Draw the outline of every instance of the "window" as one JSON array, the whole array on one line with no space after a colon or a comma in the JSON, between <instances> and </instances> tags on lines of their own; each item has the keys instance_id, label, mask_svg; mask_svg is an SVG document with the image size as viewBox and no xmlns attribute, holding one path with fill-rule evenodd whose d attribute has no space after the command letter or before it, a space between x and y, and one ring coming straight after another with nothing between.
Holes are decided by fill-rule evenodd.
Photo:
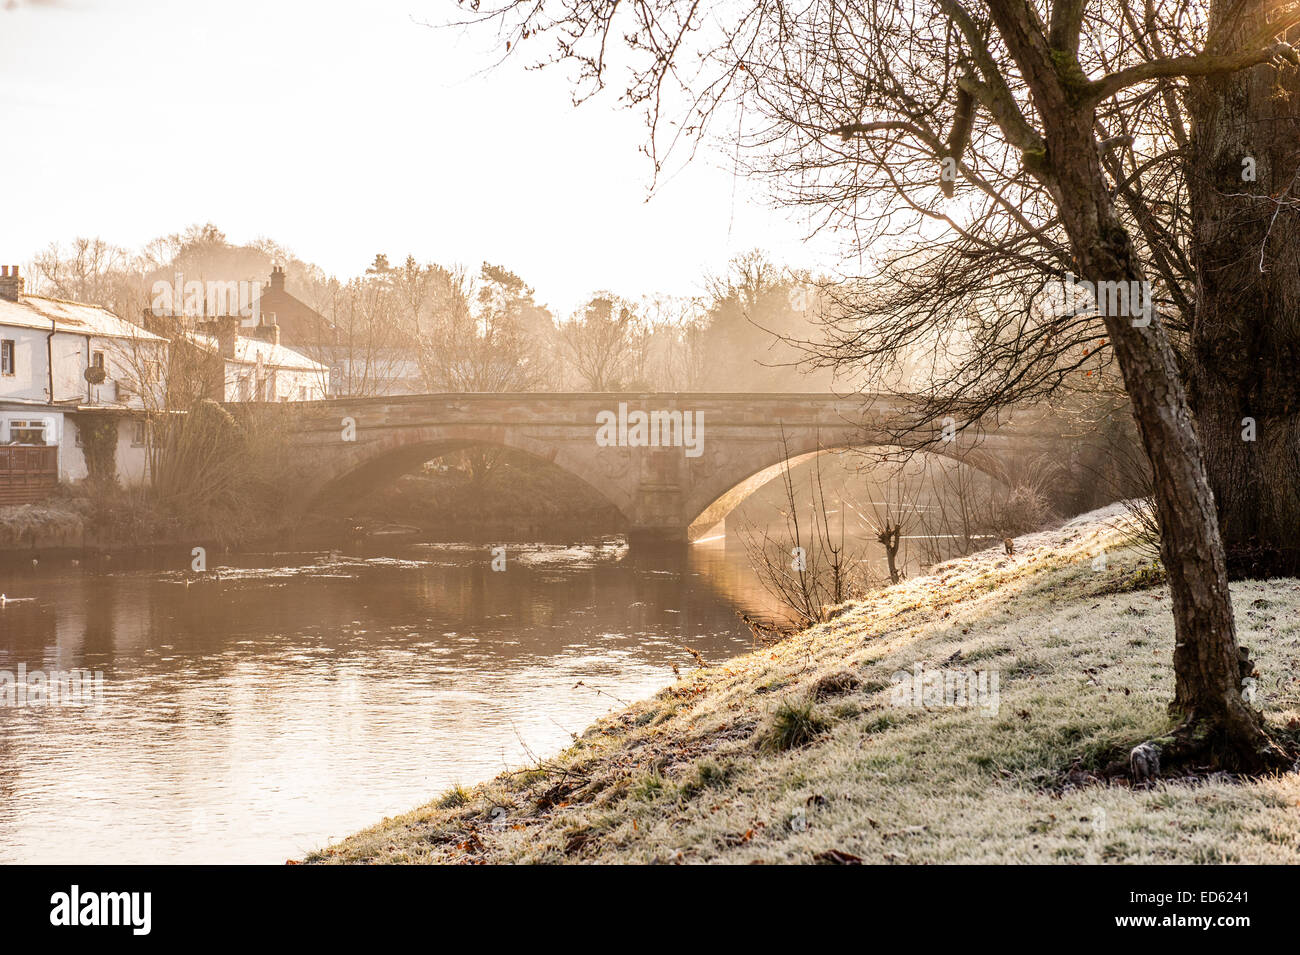
<instances>
[{"instance_id":1,"label":"window","mask_svg":"<svg viewBox=\"0 0 1300 955\"><path fill-rule=\"evenodd\" d=\"M40 419L11 419L9 423L9 440L10 444L43 446L47 444L47 422Z\"/></svg>"},{"instance_id":2,"label":"window","mask_svg":"<svg viewBox=\"0 0 1300 955\"><path fill-rule=\"evenodd\" d=\"M300 385L298 389L298 401L308 401L308 387L305 385Z\"/></svg>"},{"instance_id":3,"label":"window","mask_svg":"<svg viewBox=\"0 0 1300 955\"><path fill-rule=\"evenodd\" d=\"M132 422L132 447L143 447L146 442L146 423L143 419Z\"/></svg>"},{"instance_id":4,"label":"window","mask_svg":"<svg viewBox=\"0 0 1300 955\"><path fill-rule=\"evenodd\" d=\"M92 359L91 363L93 367L101 369L105 368L105 364L104 353L101 351L94 351L92 354Z\"/></svg>"},{"instance_id":5,"label":"window","mask_svg":"<svg viewBox=\"0 0 1300 955\"><path fill-rule=\"evenodd\" d=\"M8 339L0 340L0 374L7 376L13 376L15 373L15 341Z\"/></svg>"}]
</instances>

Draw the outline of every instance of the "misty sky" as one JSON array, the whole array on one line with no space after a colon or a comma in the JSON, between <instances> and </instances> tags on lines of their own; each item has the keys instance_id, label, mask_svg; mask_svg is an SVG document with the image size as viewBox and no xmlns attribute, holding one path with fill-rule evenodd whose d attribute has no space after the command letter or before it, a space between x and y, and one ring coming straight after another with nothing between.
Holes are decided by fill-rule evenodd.
<instances>
[{"instance_id":1,"label":"misty sky","mask_svg":"<svg viewBox=\"0 0 1300 955\"><path fill-rule=\"evenodd\" d=\"M364 2L141 0L58 0L14 7L0 0L0 105L5 123L0 169L5 191L0 260L23 263L50 241L92 234L129 247L196 222L214 221L236 243L267 235L339 276L358 274L379 250L398 261L409 252L426 261L506 264L536 287L539 299L565 314L591 291L696 293L703 269L718 271L732 254L758 245L783 262L810 267L829 262L802 242L806 229L766 203L760 185L733 177L722 149L697 159L645 203L651 168L642 153L643 120L607 98L573 109L564 71L527 72L521 59L484 74L492 37L424 26L456 15L452 0L368 0Z\"/></svg>"}]
</instances>

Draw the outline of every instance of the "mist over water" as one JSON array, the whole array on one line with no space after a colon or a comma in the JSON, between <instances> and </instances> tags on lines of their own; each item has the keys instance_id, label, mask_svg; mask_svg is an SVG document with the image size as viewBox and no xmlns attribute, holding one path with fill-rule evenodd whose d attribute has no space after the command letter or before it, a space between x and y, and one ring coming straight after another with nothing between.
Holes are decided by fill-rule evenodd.
<instances>
[{"instance_id":1,"label":"mist over water","mask_svg":"<svg viewBox=\"0 0 1300 955\"><path fill-rule=\"evenodd\" d=\"M736 614L772 609L737 549L721 542L659 552L631 550L614 538L576 545L516 544L507 547L507 570L493 572L489 545L385 541L330 550L212 554L208 576L189 581L171 559L45 560L35 569L25 560L0 565L1 591L23 598L0 609L0 669L103 671L102 707L0 707L0 863L282 862L429 800L457 782L467 785L558 751L599 715L651 693L694 666L685 644L713 663L750 648L753 639Z\"/></svg>"}]
</instances>

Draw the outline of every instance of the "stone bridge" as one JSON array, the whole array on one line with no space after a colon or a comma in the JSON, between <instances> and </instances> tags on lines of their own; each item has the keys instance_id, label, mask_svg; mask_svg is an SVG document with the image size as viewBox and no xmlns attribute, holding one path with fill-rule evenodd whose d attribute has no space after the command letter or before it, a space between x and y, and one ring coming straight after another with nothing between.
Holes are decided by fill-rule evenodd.
<instances>
[{"instance_id":1,"label":"stone bridge","mask_svg":"<svg viewBox=\"0 0 1300 955\"><path fill-rule=\"evenodd\" d=\"M478 445L508 448L548 461L592 486L625 516L631 540L697 540L746 497L784 470L787 451L793 465L825 451L871 446L898 446L900 429L912 425L910 442L969 464L997 477L1008 452L1029 435L1008 425L976 435L966 431L945 442L940 421L918 427L904 401L860 395L696 393L572 394L521 393L513 394L445 394L338 399L291 405L291 433L305 476L298 499L303 507L359 500L367 491L447 453Z\"/></svg>"}]
</instances>

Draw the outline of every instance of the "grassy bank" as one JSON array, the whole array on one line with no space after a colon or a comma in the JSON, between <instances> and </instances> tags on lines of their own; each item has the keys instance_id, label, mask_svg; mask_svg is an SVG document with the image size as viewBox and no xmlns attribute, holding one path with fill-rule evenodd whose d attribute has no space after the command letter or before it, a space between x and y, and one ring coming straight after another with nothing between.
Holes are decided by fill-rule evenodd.
<instances>
[{"instance_id":1,"label":"grassy bank","mask_svg":"<svg viewBox=\"0 0 1300 955\"><path fill-rule=\"evenodd\" d=\"M311 525L305 518L297 517L278 500L241 499L219 507L196 505L187 500L162 502L147 491L136 488L109 487L96 489L85 483L60 487L48 498L38 503L0 507L0 554L55 550L108 550L176 546L191 547L199 543L232 546Z\"/></svg>"},{"instance_id":2,"label":"grassy bank","mask_svg":"<svg viewBox=\"0 0 1300 955\"><path fill-rule=\"evenodd\" d=\"M373 827L308 858L313 862L781 862L850 861L910 863L1085 862L1300 863L1300 774L1243 783L1215 777L1165 782L1144 790L1100 782L1090 773L1121 746L1158 734L1169 725L1165 707L1172 694L1172 627L1167 590L1114 528L1118 507L1019 540L1014 557L991 551L944 565L851 606L839 617L771 647L695 671L653 698L606 716L560 755L469 789L455 788L431 804ZM1300 726L1300 580L1233 585L1240 641L1251 648L1261 674L1258 702L1275 724ZM919 663L926 669L991 671L998 675L998 708L901 705L890 677ZM1094 559L1103 548L1109 553L1103 570Z\"/></svg>"}]
</instances>

